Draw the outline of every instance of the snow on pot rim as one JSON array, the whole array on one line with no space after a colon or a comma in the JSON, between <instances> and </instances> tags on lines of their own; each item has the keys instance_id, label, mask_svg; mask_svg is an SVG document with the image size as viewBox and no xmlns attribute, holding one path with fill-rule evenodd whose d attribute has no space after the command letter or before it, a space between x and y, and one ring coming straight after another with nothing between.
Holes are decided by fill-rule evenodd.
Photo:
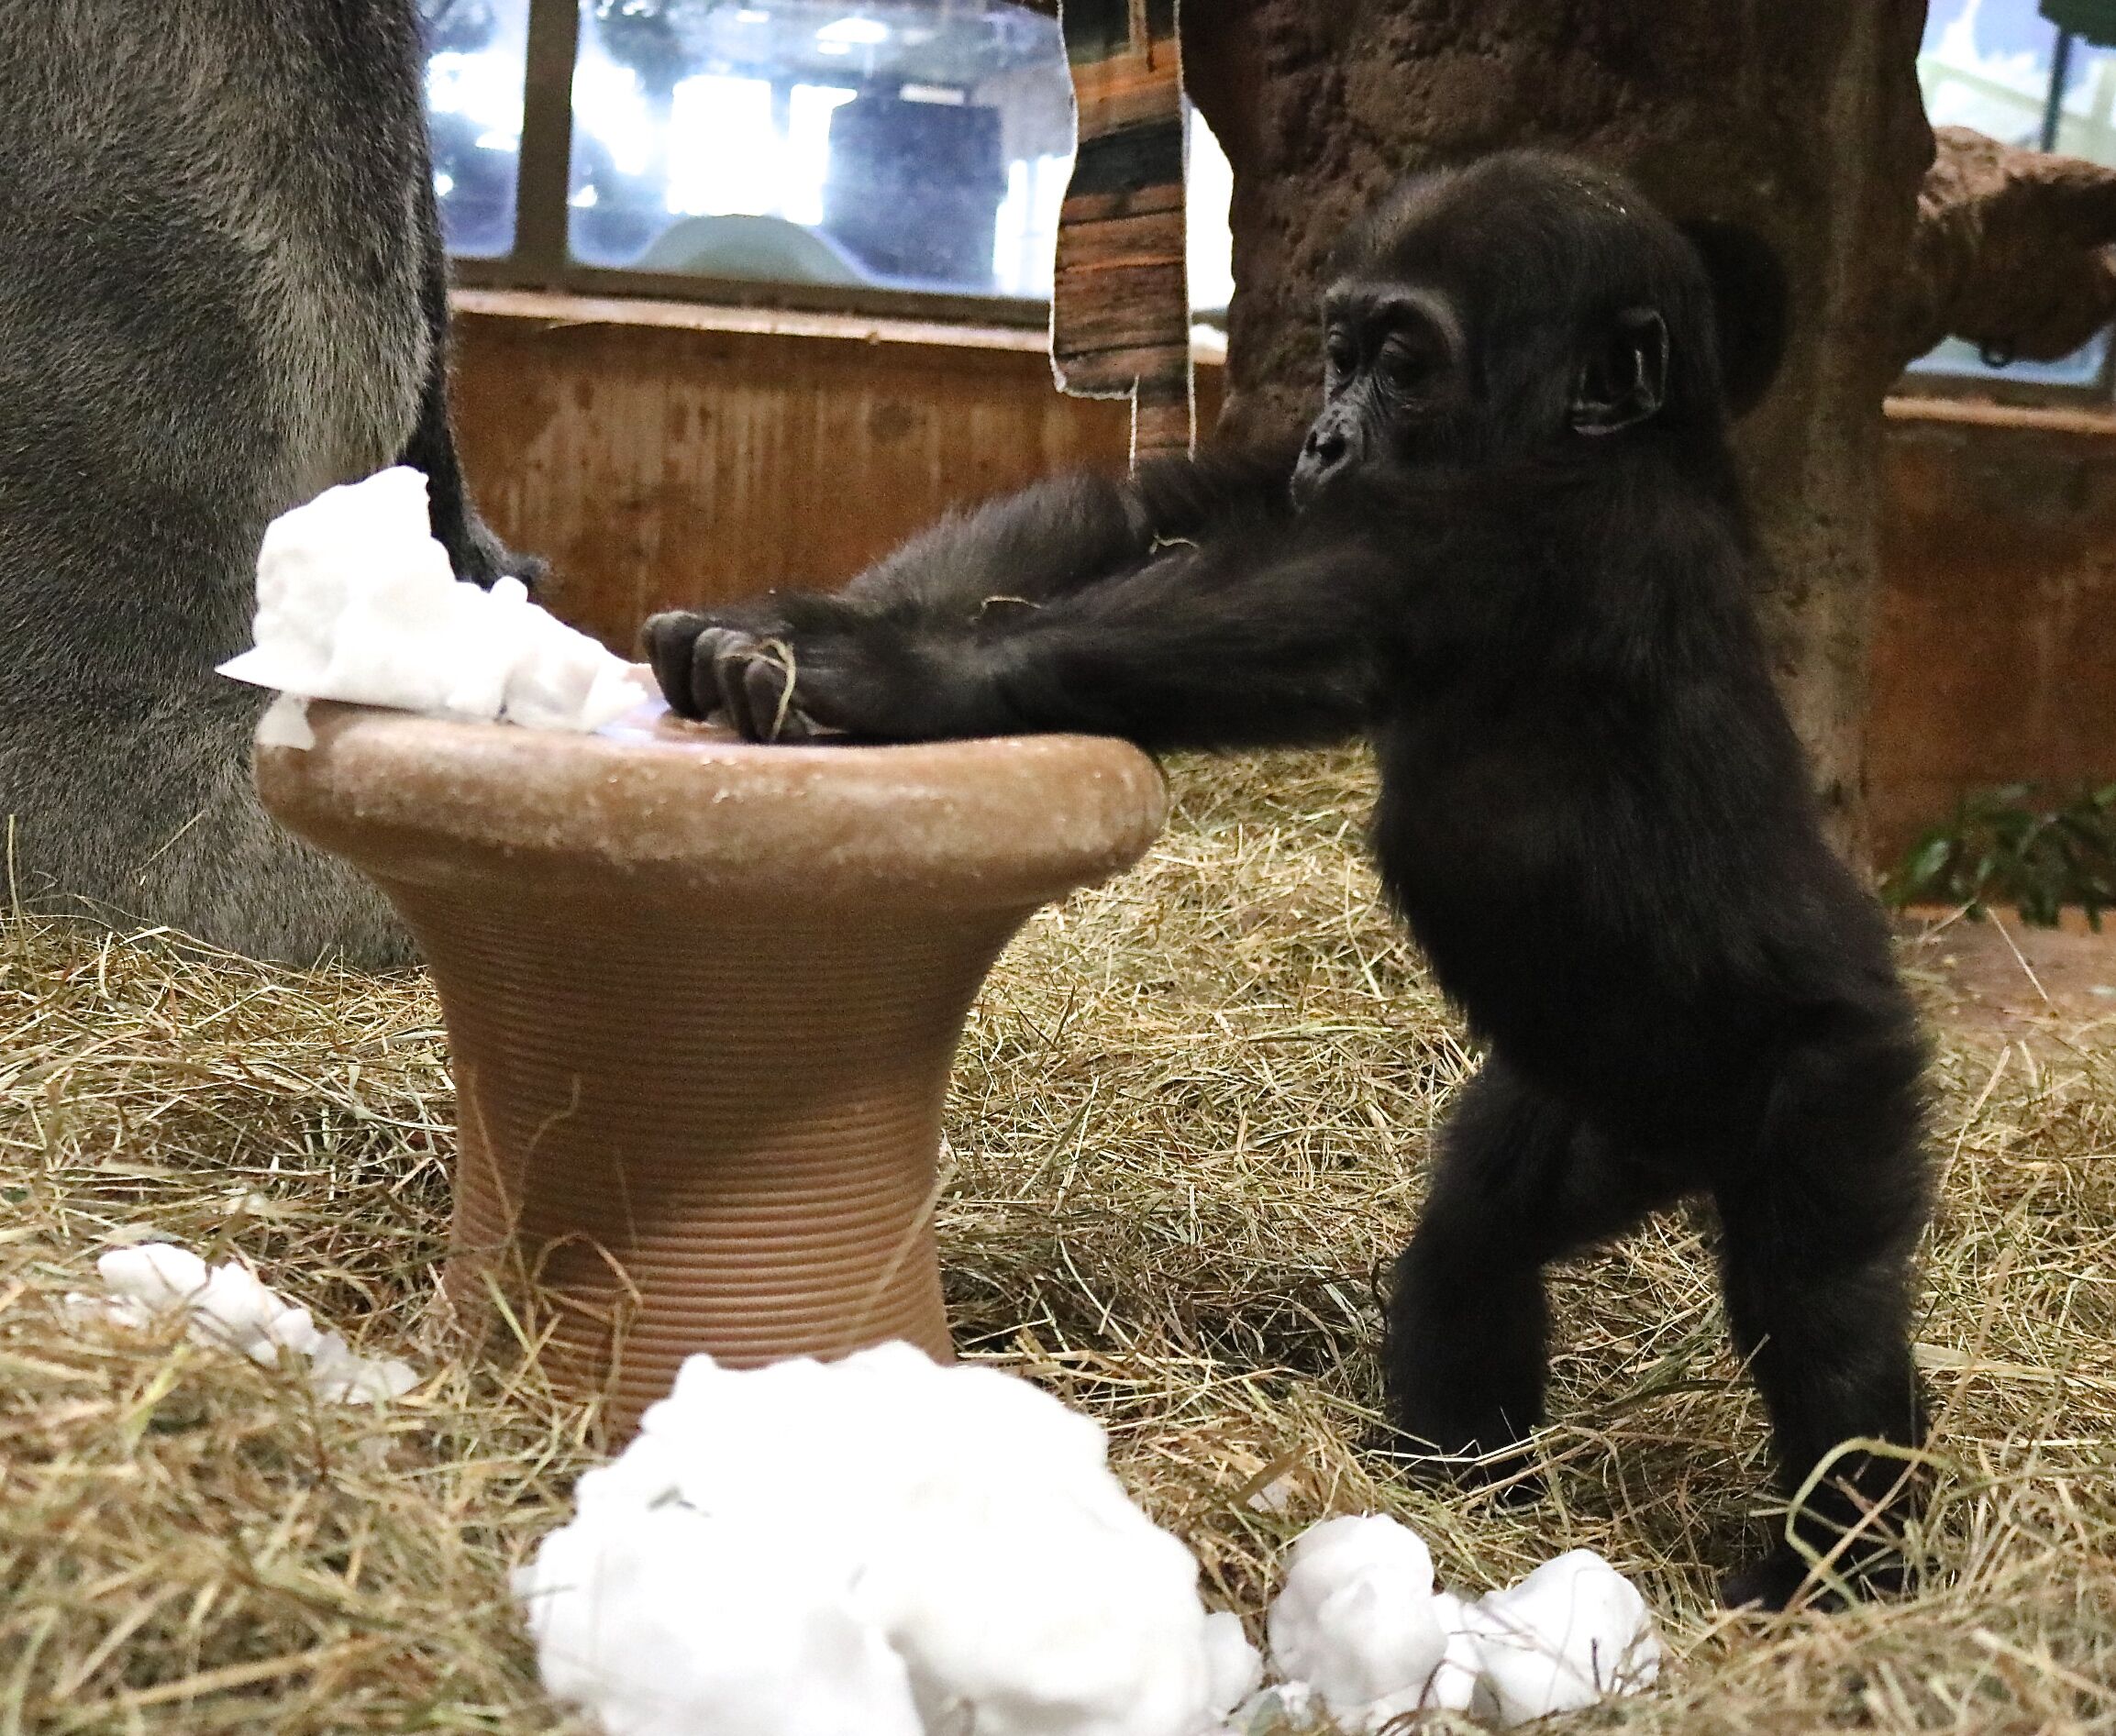
<instances>
[{"instance_id":1,"label":"snow on pot rim","mask_svg":"<svg viewBox=\"0 0 2116 1736\"><path fill-rule=\"evenodd\" d=\"M591 730L629 711L654 685L595 641L531 602L521 579L503 576L488 587L456 578L446 549L431 535L427 478L402 464L324 492L271 522L259 547L253 647L218 667L220 674L283 694L260 722L260 740L296 747L310 746L305 703L316 698L378 704L461 719L504 720L534 729Z\"/></svg>"}]
</instances>

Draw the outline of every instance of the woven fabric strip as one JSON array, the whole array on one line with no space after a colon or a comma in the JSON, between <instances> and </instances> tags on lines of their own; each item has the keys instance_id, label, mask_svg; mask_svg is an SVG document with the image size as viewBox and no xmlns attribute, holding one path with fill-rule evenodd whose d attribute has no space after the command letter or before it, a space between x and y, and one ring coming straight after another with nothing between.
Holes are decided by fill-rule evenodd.
<instances>
[{"instance_id":1,"label":"woven fabric strip","mask_svg":"<svg viewBox=\"0 0 2116 1736\"><path fill-rule=\"evenodd\" d=\"M1192 449L1194 418L1186 260L1182 92L1176 0L1060 0L1060 18L1078 107L1078 149L1058 226L1052 307L1051 356L1058 388L1072 395L1133 401L1132 460Z\"/></svg>"}]
</instances>

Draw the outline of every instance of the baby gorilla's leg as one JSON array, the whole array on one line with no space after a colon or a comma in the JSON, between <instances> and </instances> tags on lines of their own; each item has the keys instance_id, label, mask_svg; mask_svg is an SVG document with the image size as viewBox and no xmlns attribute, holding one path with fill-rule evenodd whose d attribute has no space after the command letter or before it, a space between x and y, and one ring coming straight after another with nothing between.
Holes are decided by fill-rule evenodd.
<instances>
[{"instance_id":1,"label":"baby gorilla's leg","mask_svg":"<svg viewBox=\"0 0 2116 1736\"><path fill-rule=\"evenodd\" d=\"M1831 1557L1840 1581L1883 1591L1899 1587L1904 1576L1900 1528L1920 1504L1916 1449L1924 1440L1925 1414L1911 1350L1911 1255L1926 1217L1928 1179L1921 1145L1920 1051L1910 1031L1885 1023L1874 1032L1801 1046L1781 1064L1759 1137L1715 1187L1723 1228L1723 1273L1730 1326L1771 1417L1779 1492L1791 1498L1815 1479L1792 1519L1791 1536L1767 1559L1728 1580L1727 1601L1781 1607L1808 1577L1811 1558ZM1844 1448L1854 1440L1890 1443L1896 1452Z\"/></svg>"},{"instance_id":2,"label":"baby gorilla's leg","mask_svg":"<svg viewBox=\"0 0 2116 1736\"><path fill-rule=\"evenodd\" d=\"M1504 1454L1542 1421L1547 1313L1541 1269L1549 1261L1619 1233L1680 1191L1673 1179L1619 1155L1570 1109L1533 1087L1495 1054L1464 1092L1443 1130L1432 1189L1414 1235L1396 1266L1383 1353L1390 1422L1411 1447L1483 1463L1449 1467L1462 1481L1479 1483L1517 1477L1521 1459Z\"/></svg>"}]
</instances>

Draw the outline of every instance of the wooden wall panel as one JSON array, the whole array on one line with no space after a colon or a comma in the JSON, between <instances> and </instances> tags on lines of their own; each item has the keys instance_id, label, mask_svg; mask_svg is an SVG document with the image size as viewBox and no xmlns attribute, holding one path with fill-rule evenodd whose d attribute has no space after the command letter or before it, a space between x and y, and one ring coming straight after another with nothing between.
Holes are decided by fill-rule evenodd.
<instances>
[{"instance_id":1,"label":"wooden wall panel","mask_svg":"<svg viewBox=\"0 0 2116 1736\"><path fill-rule=\"evenodd\" d=\"M1919 398L1892 402L1885 463L1884 558L1871 695L1867 780L1877 856L1894 862L1925 826L1945 816L1965 790L2025 779L2055 782L2116 779L2116 415L2060 410L2031 410Z\"/></svg>"}]
</instances>

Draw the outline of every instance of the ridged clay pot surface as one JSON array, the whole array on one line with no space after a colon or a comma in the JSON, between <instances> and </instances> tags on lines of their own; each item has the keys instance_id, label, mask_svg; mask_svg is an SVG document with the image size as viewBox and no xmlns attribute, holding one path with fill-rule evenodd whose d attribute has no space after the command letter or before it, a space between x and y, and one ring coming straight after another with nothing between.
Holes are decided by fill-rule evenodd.
<instances>
[{"instance_id":1,"label":"ridged clay pot surface","mask_svg":"<svg viewBox=\"0 0 2116 1736\"><path fill-rule=\"evenodd\" d=\"M427 958L449 1032L460 1133L446 1291L473 1319L497 1292L537 1311L551 1333L545 1366L570 1387L606 1391L617 1432L667 1390L681 1357L703 1349L740 1366L906 1338L943 1359L951 1354L931 1228L943 1094L965 1014L992 961L1035 908L1136 861L1164 820L1164 786L1148 758L1116 740L1058 735L890 747L760 747L667 717L576 736L317 702L311 749L260 746L255 773L263 802L286 826L370 874L400 912Z\"/></svg>"}]
</instances>

